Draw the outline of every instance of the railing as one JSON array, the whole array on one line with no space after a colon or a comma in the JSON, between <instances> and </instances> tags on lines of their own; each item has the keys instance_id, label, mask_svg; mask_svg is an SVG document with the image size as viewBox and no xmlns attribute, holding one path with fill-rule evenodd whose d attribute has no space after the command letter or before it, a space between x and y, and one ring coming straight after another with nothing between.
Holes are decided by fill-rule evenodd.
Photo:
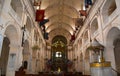
<instances>
[{"instance_id":1,"label":"railing","mask_svg":"<svg viewBox=\"0 0 120 76\"><path fill-rule=\"evenodd\" d=\"M116 70L112 68L113 71L117 73L117 76L120 76L120 73Z\"/></svg>"}]
</instances>

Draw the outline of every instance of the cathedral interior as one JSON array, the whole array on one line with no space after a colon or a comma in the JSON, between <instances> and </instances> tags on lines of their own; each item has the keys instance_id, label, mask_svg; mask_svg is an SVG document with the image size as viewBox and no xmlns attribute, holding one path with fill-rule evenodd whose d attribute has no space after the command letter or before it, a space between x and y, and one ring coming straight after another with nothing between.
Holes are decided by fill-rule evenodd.
<instances>
[{"instance_id":1,"label":"cathedral interior","mask_svg":"<svg viewBox=\"0 0 120 76\"><path fill-rule=\"evenodd\" d=\"M120 0L0 0L0 76L120 76L120 19Z\"/></svg>"}]
</instances>

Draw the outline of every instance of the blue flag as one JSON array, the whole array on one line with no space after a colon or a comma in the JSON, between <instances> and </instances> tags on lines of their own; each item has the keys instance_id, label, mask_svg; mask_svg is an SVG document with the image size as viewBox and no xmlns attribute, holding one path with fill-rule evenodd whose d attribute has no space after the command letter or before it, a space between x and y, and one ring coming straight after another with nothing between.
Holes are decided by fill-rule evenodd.
<instances>
[{"instance_id":1,"label":"blue flag","mask_svg":"<svg viewBox=\"0 0 120 76\"><path fill-rule=\"evenodd\" d=\"M48 33L46 32L44 32L44 39L47 39L48 41Z\"/></svg>"},{"instance_id":2,"label":"blue flag","mask_svg":"<svg viewBox=\"0 0 120 76\"><path fill-rule=\"evenodd\" d=\"M39 25L42 26L46 24L48 21L49 23L49 19L43 19L45 20L41 21Z\"/></svg>"},{"instance_id":3,"label":"blue flag","mask_svg":"<svg viewBox=\"0 0 120 76\"><path fill-rule=\"evenodd\" d=\"M90 5L92 5L92 0L87 0L87 4Z\"/></svg>"},{"instance_id":4,"label":"blue flag","mask_svg":"<svg viewBox=\"0 0 120 76\"><path fill-rule=\"evenodd\" d=\"M91 6L92 4L92 0L85 0L85 7L88 8L90 4Z\"/></svg>"}]
</instances>

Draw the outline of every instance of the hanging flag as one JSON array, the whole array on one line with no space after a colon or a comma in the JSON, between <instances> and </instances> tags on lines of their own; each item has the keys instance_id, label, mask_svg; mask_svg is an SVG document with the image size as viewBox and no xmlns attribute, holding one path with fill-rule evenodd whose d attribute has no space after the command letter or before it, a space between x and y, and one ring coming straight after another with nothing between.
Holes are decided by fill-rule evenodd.
<instances>
[{"instance_id":1,"label":"hanging flag","mask_svg":"<svg viewBox=\"0 0 120 76\"><path fill-rule=\"evenodd\" d=\"M85 7L88 8L89 6L87 2L87 0L85 0Z\"/></svg>"},{"instance_id":2,"label":"hanging flag","mask_svg":"<svg viewBox=\"0 0 120 76\"><path fill-rule=\"evenodd\" d=\"M90 4L91 6L92 4L92 0L85 0L85 7L88 8Z\"/></svg>"},{"instance_id":3,"label":"hanging flag","mask_svg":"<svg viewBox=\"0 0 120 76\"><path fill-rule=\"evenodd\" d=\"M44 20L44 16L45 10L37 10L36 13L36 21L43 21Z\"/></svg>"},{"instance_id":4,"label":"hanging flag","mask_svg":"<svg viewBox=\"0 0 120 76\"><path fill-rule=\"evenodd\" d=\"M48 40L49 36L48 38L48 33L46 32L44 32L44 39Z\"/></svg>"},{"instance_id":5,"label":"hanging flag","mask_svg":"<svg viewBox=\"0 0 120 76\"><path fill-rule=\"evenodd\" d=\"M71 42L75 40L75 32L72 36L71 34L71 41L70 39Z\"/></svg>"},{"instance_id":6,"label":"hanging flag","mask_svg":"<svg viewBox=\"0 0 120 76\"><path fill-rule=\"evenodd\" d=\"M34 0L34 6L40 6L41 4L41 0Z\"/></svg>"},{"instance_id":7,"label":"hanging flag","mask_svg":"<svg viewBox=\"0 0 120 76\"><path fill-rule=\"evenodd\" d=\"M43 25L42 29L45 33L46 32L45 29L45 25Z\"/></svg>"},{"instance_id":8,"label":"hanging flag","mask_svg":"<svg viewBox=\"0 0 120 76\"><path fill-rule=\"evenodd\" d=\"M44 20L40 22L40 26L42 26L46 24L48 21L49 23L49 19L42 19Z\"/></svg>"},{"instance_id":9,"label":"hanging flag","mask_svg":"<svg viewBox=\"0 0 120 76\"><path fill-rule=\"evenodd\" d=\"M92 5L92 0L87 0L87 4L90 5Z\"/></svg>"},{"instance_id":10,"label":"hanging flag","mask_svg":"<svg viewBox=\"0 0 120 76\"><path fill-rule=\"evenodd\" d=\"M87 17L87 13L86 10L81 10L79 11L81 16L83 16Z\"/></svg>"}]
</instances>

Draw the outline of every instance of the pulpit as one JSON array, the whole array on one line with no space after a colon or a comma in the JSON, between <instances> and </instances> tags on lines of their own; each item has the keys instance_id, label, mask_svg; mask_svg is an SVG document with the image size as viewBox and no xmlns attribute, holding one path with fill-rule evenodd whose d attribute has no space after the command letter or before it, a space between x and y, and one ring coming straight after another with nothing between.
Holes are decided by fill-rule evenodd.
<instances>
[{"instance_id":1,"label":"pulpit","mask_svg":"<svg viewBox=\"0 0 120 76\"><path fill-rule=\"evenodd\" d=\"M103 46L96 40L92 43L92 45L88 47L88 49L87 50L91 50L91 51L94 51L94 55L97 54L97 57L95 58L95 60L93 60L93 62L90 63L90 66L91 68L90 69L91 70L91 76L113 76L113 74L112 74L111 62L105 61L104 57L103 57L104 46ZM96 59L97 58L97 59Z\"/></svg>"}]
</instances>

